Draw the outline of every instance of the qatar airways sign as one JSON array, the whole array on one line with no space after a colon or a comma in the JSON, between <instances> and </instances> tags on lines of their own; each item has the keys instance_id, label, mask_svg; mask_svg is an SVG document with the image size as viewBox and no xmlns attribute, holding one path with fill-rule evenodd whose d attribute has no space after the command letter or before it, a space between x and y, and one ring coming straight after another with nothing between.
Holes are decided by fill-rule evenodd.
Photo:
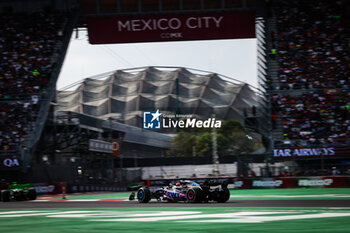
<instances>
[{"instance_id":1,"label":"qatar airways sign","mask_svg":"<svg viewBox=\"0 0 350 233\"><path fill-rule=\"evenodd\" d=\"M284 149L274 149L274 157L286 157L297 156L301 157L312 156L322 156L322 155L326 156L330 156L335 155L335 149L332 147L329 147L325 148L304 148Z\"/></svg>"},{"instance_id":2,"label":"qatar airways sign","mask_svg":"<svg viewBox=\"0 0 350 233\"><path fill-rule=\"evenodd\" d=\"M325 156L325 157L329 156L333 157L338 156L350 156L350 147L322 147L318 148L279 148L274 149L274 157L316 157Z\"/></svg>"},{"instance_id":3,"label":"qatar airways sign","mask_svg":"<svg viewBox=\"0 0 350 233\"><path fill-rule=\"evenodd\" d=\"M0 168L19 168L20 166L20 162L18 158L14 157L4 157L6 158L1 158L0 161Z\"/></svg>"},{"instance_id":4,"label":"qatar airways sign","mask_svg":"<svg viewBox=\"0 0 350 233\"><path fill-rule=\"evenodd\" d=\"M234 13L196 14L168 15L157 15L143 16L125 17L103 18L92 18L88 19L88 24L89 40L91 44L122 43L141 42L173 41L194 40L229 39L240 38L255 38L255 16L253 12L232 12Z\"/></svg>"}]
</instances>

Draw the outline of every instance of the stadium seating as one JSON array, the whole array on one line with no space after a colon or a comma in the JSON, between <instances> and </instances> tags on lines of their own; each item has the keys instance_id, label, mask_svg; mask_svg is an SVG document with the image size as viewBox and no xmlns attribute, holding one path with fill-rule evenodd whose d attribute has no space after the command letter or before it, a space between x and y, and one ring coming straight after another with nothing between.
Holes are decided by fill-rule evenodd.
<instances>
[{"instance_id":1,"label":"stadium seating","mask_svg":"<svg viewBox=\"0 0 350 233\"><path fill-rule=\"evenodd\" d=\"M45 93L49 82L52 70L57 60L58 48L56 45L62 38L62 33L66 20L67 14L58 12L36 12L31 14L23 13L11 13L1 14L0 19L0 117L0 152L5 153L12 152L17 153L25 137L31 130L39 110L40 100Z\"/></svg>"},{"instance_id":2,"label":"stadium seating","mask_svg":"<svg viewBox=\"0 0 350 233\"><path fill-rule=\"evenodd\" d=\"M350 123L348 104L349 94L342 92L338 94L328 94L321 91L313 91L299 96L283 95L284 96L275 95L272 102L275 109L282 117L283 130L285 138L298 140L297 145L305 146L312 144L321 144L330 143L345 144L349 137Z\"/></svg>"},{"instance_id":3,"label":"stadium seating","mask_svg":"<svg viewBox=\"0 0 350 233\"><path fill-rule=\"evenodd\" d=\"M279 64L278 83L272 87L274 94L271 101L273 107L272 111L277 114L282 123L284 140L293 145L306 146L312 144L343 144L349 141L350 137L349 121L350 117L350 87L349 26L349 8L345 6L345 1L322 1L278 1L274 9L276 15L277 31L273 36L273 42L277 50L276 58Z\"/></svg>"}]
</instances>

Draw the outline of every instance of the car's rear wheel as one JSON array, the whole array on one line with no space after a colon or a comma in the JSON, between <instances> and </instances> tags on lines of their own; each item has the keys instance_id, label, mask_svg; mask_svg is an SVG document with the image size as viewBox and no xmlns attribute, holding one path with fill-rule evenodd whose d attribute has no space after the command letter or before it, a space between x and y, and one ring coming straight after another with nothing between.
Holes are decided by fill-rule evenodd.
<instances>
[{"instance_id":1,"label":"car's rear wheel","mask_svg":"<svg viewBox=\"0 0 350 233\"><path fill-rule=\"evenodd\" d=\"M218 192L218 197L217 202L222 203L226 202L228 201L230 197L230 193L229 189L225 188L224 189Z\"/></svg>"},{"instance_id":2,"label":"car's rear wheel","mask_svg":"<svg viewBox=\"0 0 350 233\"><path fill-rule=\"evenodd\" d=\"M197 203L202 202L202 190L199 188L191 188L187 190L186 194L186 198L188 202L193 203Z\"/></svg>"},{"instance_id":3,"label":"car's rear wheel","mask_svg":"<svg viewBox=\"0 0 350 233\"><path fill-rule=\"evenodd\" d=\"M137 196L139 203L148 203L151 199L151 194L150 190L146 187L142 187L144 188L140 188L137 193Z\"/></svg>"},{"instance_id":4,"label":"car's rear wheel","mask_svg":"<svg viewBox=\"0 0 350 233\"><path fill-rule=\"evenodd\" d=\"M35 200L37 196L36 191L34 188L30 188L29 190L28 188L27 198L30 200Z\"/></svg>"},{"instance_id":5,"label":"car's rear wheel","mask_svg":"<svg viewBox=\"0 0 350 233\"><path fill-rule=\"evenodd\" d=\"M19 190L15 192L14 193L13 195L15 200L18 201L22 201L26 199L26 196L23 190Z\"/></svg>"}]
</instances>

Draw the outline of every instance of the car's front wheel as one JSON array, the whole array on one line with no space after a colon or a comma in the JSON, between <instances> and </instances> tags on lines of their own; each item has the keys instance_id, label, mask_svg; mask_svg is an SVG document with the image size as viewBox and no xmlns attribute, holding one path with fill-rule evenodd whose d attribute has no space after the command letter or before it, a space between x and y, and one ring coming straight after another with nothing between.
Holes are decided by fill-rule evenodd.
<instances>
[{"instance_id":1,"label":"car's front wheel","mask_svg":"<svg viewBox=\"0 0 350 233\"><path fill-rule=\"evenodd\" d=\"M137 196L139 203L148 203L151 199L151 193L149 189L150 188L144 187L143 187L139 189L137 193Z\"/></svg>"}]
</instances>

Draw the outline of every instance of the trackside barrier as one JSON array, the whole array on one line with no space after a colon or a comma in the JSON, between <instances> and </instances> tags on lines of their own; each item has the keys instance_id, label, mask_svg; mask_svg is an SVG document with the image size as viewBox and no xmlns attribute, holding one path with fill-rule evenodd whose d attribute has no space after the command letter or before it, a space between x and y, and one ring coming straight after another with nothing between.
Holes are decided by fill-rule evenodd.
<instances>
[{"instance_id":1,"label":"trackside barrier","mask_svg":"<svg viewBox=\"0 0 350 233\"><path fill-rule=\"evenodd\" d=\"M315 177L308 178L304 178L298 179L298 186L301 187L325 187L329 188L342 187L350 187L350 177L338 177L326 176L328 177L324 177L314 178Z\"/></svg>"},{"instance_id":2,"label":"trackside barrier","mask_svg":"<svg viewBox=\"0 0 350 233\"><path fill-rule=\"evenodd\" d=\"M234 187L237 189L251 189L268 188L272 189L277 188L289 188L310 187L339 188L350 187L350 177L326 176L328 177L287 177L265 178L248 178L242 179L236 178L234 182Z\"/></svg>"},{"instance_id":3,"label":"trackside barrier","mask_svg":"<svg viewBox=\"0 0 350 233\"><path fill-rule=\"evenodd\" d=\"M119 192L126 191L126 187L118 186L114 185L86 184L78 184L80 185L72 184L68 184L65 182L54 182L50 183L36 183L32 184L38 194L62 194L62 198L64 198L66 194L66 193L85 192L97 192L101 191L106 192Z\"/></svg>"},{"instance_id":4,"label":"trackside barrier","mask_svg":"<svg viewBox=\"0 0 350 233\"><path fill-rule=\"evenodd\" d=\"M67 186L67 193L84 192L97 192L101 191L108 192L122 192L127 191L127 188L123 186L112 185L88 184L70 184L68 185Z\"/></svg>"},{"instance_id":5,"label":"trackside barrier","mask_svg":"<svg viewBox=\"0 0 350 233\"><path fill-rule=\"evenodd\" d=\"M234 177L222 178L213 178L189 179L198 183L202 183L207 180L225 181L229 184L233 184L235 189L264 189L287 188L312 187L337 188L341 188L350 187L350 177L344 176L326 176L324 177L283 177L261 178L238 178ZM158 180L146 180L145 183L149 186L164 186L170 183L176 183L181 179L160 179Z\"/></svg>"},{"instance_id":6,"label":"trackside barrier","mask_svg":"<svg viewBox=\"0 0 350 233\"><path fill-rule=\"evenodd\" d=\"M58 194L62 193L62 187L65 186L66 186L66 182L52 182L50 183L35 183L31 185L36 189L37 194Z\"/></svg>"}]
</instances>

